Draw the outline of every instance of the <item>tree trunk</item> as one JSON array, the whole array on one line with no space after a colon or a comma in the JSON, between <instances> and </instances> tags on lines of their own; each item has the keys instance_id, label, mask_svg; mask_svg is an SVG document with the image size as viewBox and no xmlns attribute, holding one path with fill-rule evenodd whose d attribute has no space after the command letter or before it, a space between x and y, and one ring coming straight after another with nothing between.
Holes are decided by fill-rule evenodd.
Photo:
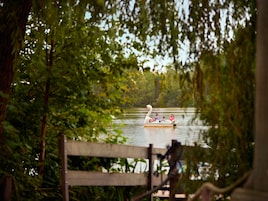
<instances>
[{"instance_id":1,"label":"tree trunk","mask_svg":"<svg viewBox=\"0 0 268 201\"><path fill-rule=\"evenodd\" d=\"M47 125L48 109L49 92L50 90L50 79L48 79L46 83L46 86L44 98L44 113L42 118L41 135L41 145L40 158L39 175L43 175L44 171L44 169L45 163L44 165L45 160L45 156L46 140L46 129Z\"/></svg>"},{"instance_id":2,"label":"tree trunk","mask_svg":"<svg viewBox=\"0 0 268 201\"><path fill-rule=\"evenodd\" d=\"M1 23L0 26L0 88L0 146L3 142L3 122L6 117L7 106L9 97L11 90L11 85L13 81L14 77L14 64L18 57L20 48L24 38L28 16L31 8L31 0L18 1L12 0L4 0L1 4L0 13L1 13L0 18Z\"/></svg>"},{"instance_id":3,"label":"tree trunk","mask_svg":"<svg viewBox=\"0 0 268 201\"><path fill-rule=\"evenodd\" d=\"M245 186L242 188L236 189L232 195L232 201L261 201L268 200L268 145L267 147L268 139L268 122L267 124L268 116L268 59L267 55L268 39L268 0L258 0L257 3L258 8L257 37L257 52L256 59L257 63L256 68L256 84L255 107L255 141L253 171L250 181L248 181L249 185Z\"/></svg>"},{"instance_id":4,"label":"tree trunk","mask_svg":"<svg viewBox=\"0 0 268 201\"><path fill-rule=\"evenodd\" d=\"M46 133L47 123L48 113L49 103L50 91L51 77L50 79L52 64L53 66L53 58L54 46L54 42L55 41L51 40L51 44L50 50L48 55L47 53L47 66L48 76L49 76L46 82L44 98L44 104L43 109L44 113L42 118L41 135L41 145L40 160L39 175L43 175L44 171L45 163L44 165L45 160L45 156L46 140Z\"/></svg>"},{"instance_id":5,"label":"tree trunk","mask_svg":"<svg viewBox=\"0 0 268 201\"><path fill-rule=\"evenodd\" d=\"M267 144L268 140L268 126L267 122L268 118L268 59L267 55L268 41L268 0L258 0L258 13L257 44L257 59L256 82L256 102L255 109L256 107L255 119L256 131L255 144L254 167L254 187L256 190L263 191L268 193L268 148Z\"/></svg>"}]
</instances>

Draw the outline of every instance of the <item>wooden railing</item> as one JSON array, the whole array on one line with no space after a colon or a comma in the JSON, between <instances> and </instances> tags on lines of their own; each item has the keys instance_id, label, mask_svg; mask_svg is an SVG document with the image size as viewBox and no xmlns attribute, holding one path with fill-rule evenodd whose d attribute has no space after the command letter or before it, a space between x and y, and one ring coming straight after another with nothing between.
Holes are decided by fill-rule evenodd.
<instances>
[{"instance_id":1,"label":"wooden railing","mask_svg":"<svg viewBox=\"0 0 268 201\"><path fill-rule=\"evenodd\" d=\"M126 145L116 144L95 143L67 140L66 136L62 135L60 141L61 169L61 185L63 197L63 201L69 201L69 186L140 186L147 186L149 191L150 190L161 183L161 179L166 179L167 176L163 178L158 177L154 176L153 172L154 160L156 160L158 155L164 155L167 150L163 148L155 148L150 143L149 147L142 147ZM68 156L86 156L112 158L124 158L143 159L147 159L149 164L147 173L119 173L97 172L90 171L72 170L68 170Z\"/></svg>"}]
</instances>

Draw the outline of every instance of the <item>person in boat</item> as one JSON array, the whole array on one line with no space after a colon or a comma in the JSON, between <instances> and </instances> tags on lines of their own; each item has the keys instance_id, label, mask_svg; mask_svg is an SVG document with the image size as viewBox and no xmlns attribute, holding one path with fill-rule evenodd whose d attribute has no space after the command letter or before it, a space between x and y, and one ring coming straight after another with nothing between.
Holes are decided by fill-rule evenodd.
<instances>
[{"instance_id":1,"label":"person in boat","mask_svg":"<svg viewBox=\"0 0 268 201\"><path fill-rule=\"evenodd\" d=\"M159 117L158 113L156 113L154 119L154 121L160 121L160 117Z\"/></svg>"},{"instance_id":2,"label":"person in boat","mask_svg":"<svg viewBox=\"0 0 268 201\"><path fill-rule=\"evenodd\" d=\"M174 114L172 114L169 116L169 120L172 122L175 122L175 118Z\"/></svg>"}]
</instances>

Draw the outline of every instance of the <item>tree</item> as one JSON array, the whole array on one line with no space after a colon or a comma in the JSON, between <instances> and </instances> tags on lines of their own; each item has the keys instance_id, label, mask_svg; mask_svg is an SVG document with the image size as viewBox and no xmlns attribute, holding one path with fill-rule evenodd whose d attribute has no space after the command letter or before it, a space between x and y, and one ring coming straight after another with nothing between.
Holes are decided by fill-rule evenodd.
<instances>
[{"instance_id":1,"label":"tree","mask_svg":"<svg viewBox=\"0 0 268 201\"><path fill-rule=\"evenodd\" d=\"M229 48L234 44L243 48L240 37L232 37L234 33L239 35L250 32L250 37L242 38L249 41L250 51L254 45L254 40L256 13L255 1L240 1L227 0L223 1L191 0L188 5L184 5L185 1L163 0L143 1L57 1L51 0L46 2L32 1L5 1L1 2L1 20L5 26L1 30L1 51L8 50L1 55L0 68L1 83L0 88L1 93L0 138L3 144L7 138L11 145L22 147L19 140L20 136L13 141L9 134L12 129L14 136L18 131L5 122L7 102L11 84L16 84L13 79L15 70L13 65L18 57L21 43L25 32L25 26L27 18L33 17L40 32L46 33L47 39L37 37L37 40L44 41L39 44L39 51L34 52L43 53L42 58L48 59L36 66L37 72L36 81L40 77L41 89L47 89L47 93L38 93L34 85L35 97L46 97L53 92L53 73L48 73L58 64L71 64L78 68L72 67L72 72L70 78L66 69L57 68L55 74L59 82L54 82L55 89L59 89L61 94L68 95L68 102L60 101L51 108L55 109L54 114L61 114L46 126L56 128L61 124L73 131L75 126L84 124L84 120L92 121L92 127L87 127L92 133L96 132L93 128L97 123L90 119L110 114L108 108L115 104L121 92L117 93L121 86L112 84L121 73L121 68L117 68L122 60L122 55L115 58L115 52L107 53L110 48L104 49L98 49L98 45L79 49L73 40L68 42L64 26L69 25L79 33L83 28L82 24L88 16L88 23L93 24L101 32L80 32L88 34L88 40L92 39L93 45L96 33L100 33L103 43L109 41L111 45L117 46L116 40L106 36L104 33L120 36L127 34L133 34L133 40L128 40L129 44L134 46L145 54L171 55L175 69L189 76L189 70L194 73L196 82L194 94L200 94L195 100L204 121L213 124L206 141L215 148L223 142L235 148L234 151L239 155L237 147L233 145L226 130L228 123L239 129L239 122L230 113L224 114L228 104L218 104L209 111L209 98L214 103L223 95L230 105L238 106L243 109L248 107L248 102L243 102L246 97L252 98L251 94L239 94L243 97L232 100L225 92L233 86L225 75L219 75L231 69L234 73L236 69L227 67L234 67L233 58L225 56L225 51L236 59L235 50L232 55ZM188 63L195 63L190 70L187 66L180 65L179 54L184 44L189 44ZM77 52L73 53L75 59L62 57L66 46L74 46ZM81 89L84 83L90 83L86 91L95 92L90 94L93 98L86 102L85 95ZM42 107L43 123L45 129L47 117L47 104L37 104ZM230 170L222 171L220 177L227 179L225 173L229 173L234 165L235 161L229 159L230 164L225 164ZM84 66L92 67L89 78L84 75ZM246 139L239 137L240 141L249 140L252 133L249 129ZM252 125L251 116L247 116L245 125ZM82 45L86 36L82 35L81 40L77 36L77 42ZM152 53L146 44L155 44ZM246 60L241 59L240 66L247 66ZM217 85L226 87L217 93ZM245 75L236 74L242 82ZM72 81L73 77L80 84L74 85ZM98 131L105 130L103 126L96 127ZM206 80L205 74L215 75L215 80L212 75ZM88 55L83 52L87 50L94 53ZM57 106L66 106L61 112ZM51 57L44 56L44 52L50 53ZM56 132L47 137L55 138ZM232 39L240 41L240 43L232 43ZM71 108L74 110L66 112L65 108ZM238 116L241 120L241 115L245 113L240 111ZM94 103L89 111L87 106ZM253 147L247 147L246 151L250 151ZM23 22L16 26L21 18ZM21 92L28 90L17 88ZM211 120L207 112L215 119ZM19 131L23 130L23 127L18 126ZM61 100L56 95L54 100ZM250 110L246 115L253 115ZM27 15L32 7L31 15ZM242 86L233 89L243 89ZM90 56L89 61L84 57ZM70 89L66 83L72 85ZM76 105L81 106L78 111ZM65 75L60 79L60 74ZM22 165L22 160L17 162ZM79 97L77 103L75 97ZM216 134L221 133L220 138ZM238 155L232 155L235 159ZM65 115L70 118L64 119ZM78 63L72 62L82 60ZM205 85L205 82L212 86ZM102 59L98 59L100 54ZM12 109L12 105L8 106ZM232 178L227 183L231 182Z\"/></svg>"},{"instance_id":2,"label":"tree","mask_svg":"<svg viewBox=\"0 0 268 201\"><path fill-rule=\"evenodd\" d=\"M17 60L19 55L19 51L22 45L25 33L25 29L28 17L31 7L31 0L21 1L11 1L5 0L1 1L0 14L1 12L0 18L1 22L0 37L0 71L1 82L0 83L0 144L4 143L3 142L3 130L4 128L3 123L6 117L6 108L8 101L11 89L11 85L13 81L15 71L14 64Z\"/></svg>"},{"instance_id":3,"label":"tree","mask_svg":"<svg viewBox=\"0 0 268 201\"><path fill-rule=\"evenodd\" d=\"M257 51L256 58L257 62L256 77L256 83L255 122L255 136L254 159L254 163L253 170L251 176L248 180L247 184L242 187L244 188L237 188L232 195L232 201L240 201L255 200L253 201L268 200L267 171L267 155L268 151L267 144L268 139L267 136L268 127L266 121L268 117L268 110L267 99L268 95L267 82L267 73L268 69L267 64L266 49L268 45L267 35L268 31L267 27L268 23L268 19L266 14L268 10L268 2L263 0L259 0L258 3L257 42Z\"/></svg>"},{"instance_id":4,"label":"tree","mask_svg":"<svg viewBox=\"0 0 268 201\"><path fill-rule=\"evenodd\" d=\"M120 113L120 105L125 102L121 98L125 86L119 82L124 68L137 68L136 57L126 58L123 54L121 45L114 40L116 33L111 29L102 29L96 25L96 20L80 18L79 7L69 7L67 3L59 7L52 3L37 11L34 8L28 22L24 48L20 52L20 59L17 63L16 68L17 73L13 81L11 98L8 107L7 121L4 132L5 140L5 146L1 146L1 160L6 162L1 164L1 174L13 174L19 184L20 197L30 197L22 192L39 187L45 188L49 187L57 189L59 178L58 169L59 161L56 147L58 136L63 133L71 138L95 141L100 140L99 134L103 133L120 143L120 132L113 134L108 130L113 115ZM33 200L45 198L46 194L41 189L39 197L37 191L32 191L30 196ZM69 9L74 9L74 16L62 15ZM58 199L59 191L48 196Z\"/></svg>"},{"instance_id":5,"label":"tree","mask_svg":"<svg viewBox=\"0 0 268 201\"><path fill-rule=\"evenodd\" d=\"M224 186L228 185L241 176L241 172L246 172L252 168L253 148L253 129L254 125L250 122L254 122L254 77L255 61L254 57L255 49L255 39L254 26L247 26L249 27L237 30L234 40L230 43L226 42L223 52L219 55L213 55L213 53L206 52L201 57L201 61L197 63L195 76L196 82L195 88L198 89L200 96L197 96L197 106L200 111L200 117L204 124L210 127L207 132L203 132L204 138L211 151L210 155L204 155L203 161L207 158L211 159L211 165L209 173L211 180L219 186ZM243 47L239 46L243 42ZM225 157L221 157L224 153ZM218 178L214 176L218 174ZM247 40L249 38L252 40Z\"/></svg>"},{"instance_id":6,"label":"tree","mask_svg":"<svg viewBox=\"0 0 268 201\"><path fill-rule=\"evenodd\" d=\"M158 76L161 81L161 92L157 98L157 104L161 107L183 107L187 105L187 103L183 102L183 98L181 92L181 90L182 86L180 77L181 73L179 71L179 73L174 69L169 68L171 67L166 67L168 68L167 72L161 75L162 76L158 75Z\"/></svg>"}]
</instances>

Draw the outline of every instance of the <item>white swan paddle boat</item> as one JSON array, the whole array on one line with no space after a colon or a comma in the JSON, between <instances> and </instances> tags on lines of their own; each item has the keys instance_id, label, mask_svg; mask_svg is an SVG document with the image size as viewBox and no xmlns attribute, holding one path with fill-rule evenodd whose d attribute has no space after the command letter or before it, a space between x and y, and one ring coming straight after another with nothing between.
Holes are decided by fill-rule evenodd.
<instances>
[{"instance_id":1,"label":"white swan paddle boat","mask_svg":"<svg viewBox=\"0 0 268 201\"><path fill-rule=\"evenodd\" d=\"M155 120L154 118L150 117L151 113L152 113L152 109L153 109L151 105L146 105L146 110L147 108L148 112L145 117L144 122L144 127L149 127L166 128L172 128L176 127L176 123L175 120L172 121L168 119L162 120Z\"/></svg>"}]
</instances>

